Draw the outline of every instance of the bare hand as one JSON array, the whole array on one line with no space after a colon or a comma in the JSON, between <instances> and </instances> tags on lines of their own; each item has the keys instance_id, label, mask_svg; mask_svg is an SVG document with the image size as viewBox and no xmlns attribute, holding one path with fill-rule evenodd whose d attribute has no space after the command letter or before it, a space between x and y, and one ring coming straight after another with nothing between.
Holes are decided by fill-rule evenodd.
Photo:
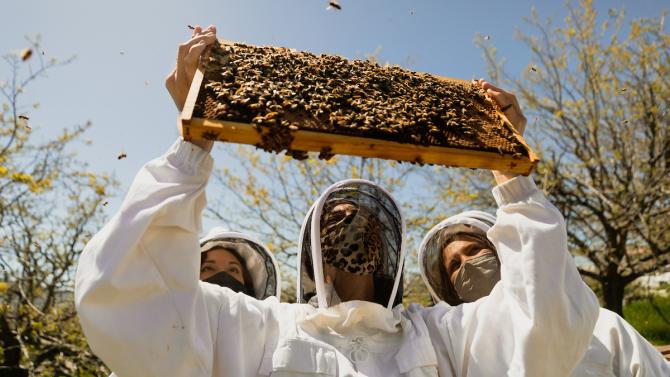
<instances>
[{"instance_id":1,"label":"bare hand","mask_svg":"<svg viewBox=\"0 0 670 377\"><path fill-rule=\"evenodd\" d=\"M519 133L523 135L527 121L521 110L516 97L513 93L508 92L493 85L481 78L478 82L486 92L486 95L494 101L503 111L505 115ZM498 170L492 172L497 184L502 184L519 175L515 173L496 171Z\"/></svg>"},{"instance_id":2,"label":"bare hand","mask_svg":"<svg viewBox=\"0 0 670 377\"><path fill-rule=\"evenodd\" d=\"M165 84L179 111L182 111L192 81L199 63L200 56L206 47L216 41L216 30L214 26L209 26L204 32L200 26L196 26L190 40L179 45L176 66L170 74L166 78Z\"/></svg>"},{"instance_id":3,"label":"bare hand","mask_svg":"<svg viewBox=\"0 0 670 377\"><path fill-rule=\"evenodd\" d=\"M179 45L176 66L170 74L166 78L165 85L180 113L183 109L187 95L199 63L200 57L205 48L217 41L216 34L216 28L211 25L204 31L199 25L194 28L191 38L186 42ZM196 142L192 143L206 150L211 150L212 142L208 141Z\"/></svg>"},{"instance_id":4,"label":"bare hand","mask_svg":"<svg viewBox=\"0 0 670 377\"><path fill-rule=\"evenodd\" d=\"M503 111L505 115L520 134L524 133L527 120L523 114L517 100L516 96L512 93L506 91L497 87L481 78L478 82L486 92L486 95L494 101Z\"/></svg>"}]
</instances>

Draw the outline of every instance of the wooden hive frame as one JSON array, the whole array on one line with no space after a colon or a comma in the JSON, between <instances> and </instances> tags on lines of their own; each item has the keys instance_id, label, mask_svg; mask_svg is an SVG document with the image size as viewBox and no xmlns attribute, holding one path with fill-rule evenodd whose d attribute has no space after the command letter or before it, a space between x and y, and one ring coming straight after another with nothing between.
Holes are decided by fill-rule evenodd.
<instances>
[{"instance_id":1,"label":"wooden hive frame","mask_svg":"<svg viewBox=\"0 0 670 377\"><path fill-rule=\"evenodd\" d=\"M298 129L289 131L293 138L290 148L294 150L313 152L327 151L334 154L379 158L392 160L433 164L455 167L491 169L527 175L531 172L539 160L537 156L503 113L497 110L507 128L511 129L517 141L525 147L528 152L529 157L521 157L493 152L434 146L426 146L355 136L351 136ZM203 62L207 61L208 49L201 60L190 87L185 104L178 120L182 136L186 140L214 140L253 145L261 144L261 133L257 130L259 126L246 123L194 117L193 114L198 96L204 79L205 69ZM430 75L441 80L464 83L463 80ZM269 132L270 126L260 126L261 132ZM232 46L233 42L221 40L221 42Z\"/></svg>"}]
</instances>

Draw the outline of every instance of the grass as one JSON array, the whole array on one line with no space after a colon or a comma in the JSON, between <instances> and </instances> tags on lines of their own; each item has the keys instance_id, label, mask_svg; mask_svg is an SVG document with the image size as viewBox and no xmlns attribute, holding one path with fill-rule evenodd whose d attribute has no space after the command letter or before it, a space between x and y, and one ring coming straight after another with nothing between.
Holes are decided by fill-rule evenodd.
<instances>
[{"instance_id":1,"label":"grass","mask_svg":"<svg viewBox=\"0 0 670 377\"><path fill-rule=\"evenodd\" d=\"M650 342L655 345L666 345L670 344L670 297L650 296L651 297L634 300L627 303L623 309L625 319Z\"/></svg>"}]
</instances>

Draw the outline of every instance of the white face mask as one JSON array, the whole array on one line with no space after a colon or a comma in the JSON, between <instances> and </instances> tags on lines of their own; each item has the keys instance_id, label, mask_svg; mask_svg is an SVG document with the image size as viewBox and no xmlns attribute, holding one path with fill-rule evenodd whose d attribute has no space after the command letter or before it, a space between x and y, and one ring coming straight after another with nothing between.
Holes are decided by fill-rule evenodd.
<instances>
[{"instance_id":1,"label":"white face mask","mask_svg":"<svg viewBox=\"0 0 670 377\"><path fill-rule=\"evenodd\" d=\"M468 260L464 263L459 272L454 287L460 299L464 302L473 302L489 294L495 285L500 279L500 263L497 257L494 253L490 252Z\"/></svg>"}]
</instances>

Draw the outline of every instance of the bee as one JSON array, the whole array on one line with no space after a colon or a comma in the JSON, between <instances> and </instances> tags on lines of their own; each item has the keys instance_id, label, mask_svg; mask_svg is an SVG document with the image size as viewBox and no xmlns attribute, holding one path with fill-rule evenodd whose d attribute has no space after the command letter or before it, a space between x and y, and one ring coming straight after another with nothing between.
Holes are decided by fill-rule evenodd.
<instances>
[{"instance_id":1,"label":"bee","mask_svg":"<svg viewBox=\"0 0 670 377\"><path fill-rule=\"evenodd\" d=\"M219 135L219 133L214 131L208 130L209 131L204 131L201 136L202 136L203 139L213 141L218 139Z\"/></svg>"},{"instance_id":2,"label":"bee","mask_svg":"<svg viewBox=\"0 0 670 377\"><path fill-rule=\"evenodd\" d=\"M110 203L107 201L106 201L101 205L106 206Z\"/></svg>"},{"instance_id":3,"label":"bee","mask_svg":"<svg viewBox=\"0 0 670 377\"><path fill-rule=\"evenodd\" d=\"M328 146L323 146L325 147L322 147L320 152L318 156L319 159L328 161L329 160L333 157L334 157L334 154L332 152L332 148Z\"/></svg>"},{"instance_id":4,"label":"bee","mask_svg":"<svg viewBox=\"0 0 670 377\"><path fill-rule=\"evenodd\" d=\"M29 119L29 117L25 115L18 115L18 117L17 118L25 123L25 127L29 130L33 129L27 123Z\"/></svg>"},{"instance_id":5,"label":"bee","mask_svg":"<svg viewBox=\"0 0 670 377\"><path fill-rule=\"evenodd\" d=\"M127 154L125 152L121 152L117 157L118 161L119 160L123 159L127 157Z\"/></svg>"},{"instance_id":6,"label":"bee","mask_svg":"<svg viewBox=\"0 0 670 377\"><path fill-rule=\"evenodd\" d=\"M32 49L28 48L26 48L22 50L20 56L23 62L27 61L32 55Z\"/></svg>"},{"instance_id":7,"label":"bee","mask_svg":"<svg viewBox=\"0 0 670 377\"><path fill-rule=\"evenodd\" d=\"M537 72L537 68L534 66L530 66L530 71L535 72Z\"/></svg>"},{"instance_id":8,"label":"bee","mask_svg":"<svg viewBox=\"0 0 670 377\"><path fill-rule=\"evenodd\" d=\"M329 8L331 7L335 9L340 10L342 9L338 2L334 0L329 2Z\"/></svg>"},{"instance_id":9,"label":"bee","mask_svg":"<svg viewBox=\"0 0 670 377\"><path fill-rule=\"evenodd\" d=\"M195 30L195 27L189 24L188 23L187 28L191 30Z\"/></svg>"}]
</instances>

